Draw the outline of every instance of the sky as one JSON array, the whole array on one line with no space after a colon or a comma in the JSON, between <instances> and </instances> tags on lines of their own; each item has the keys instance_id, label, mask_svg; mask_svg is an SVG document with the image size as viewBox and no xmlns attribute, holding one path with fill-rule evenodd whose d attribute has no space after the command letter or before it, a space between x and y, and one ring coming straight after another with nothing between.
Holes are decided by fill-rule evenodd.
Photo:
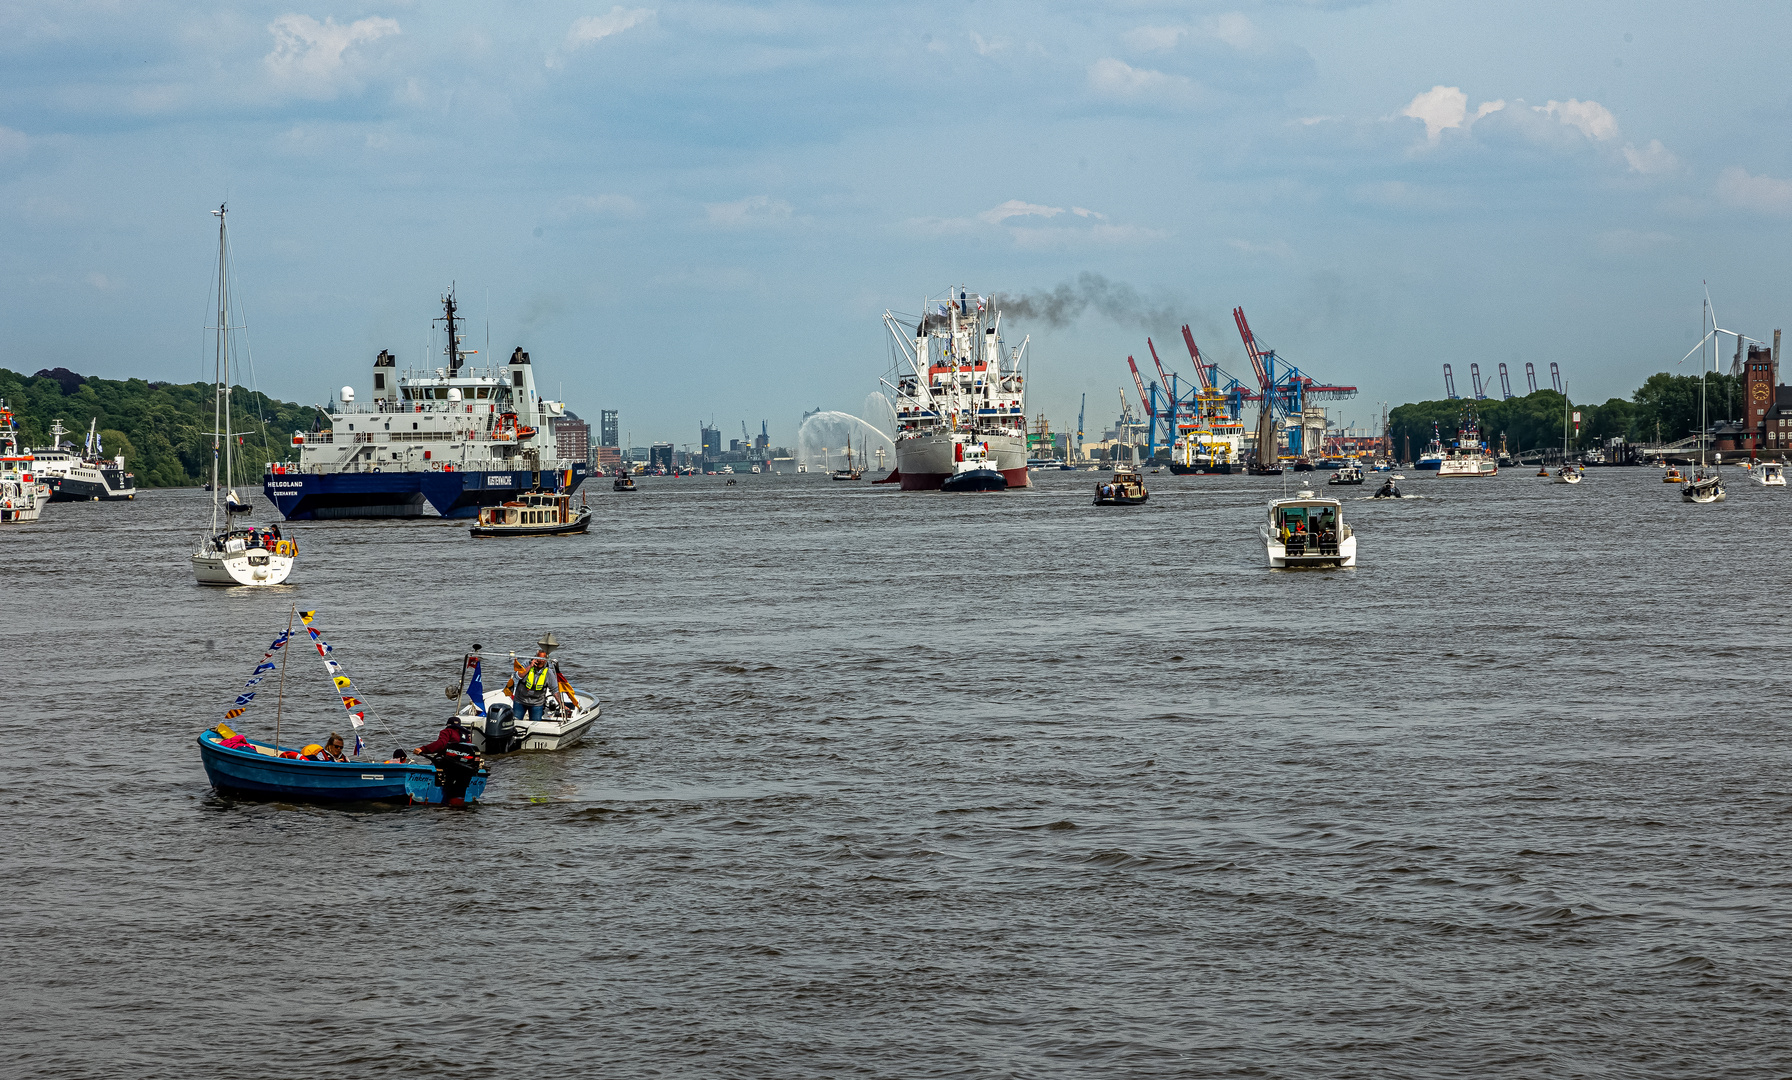
<instances>
[{"instance_id":1,"label":"sky","mask_svg":"<svg viewBox=\"0 0 1792 1080\"><path fill-rule=\"evenodd\" d=\"M1149 335L1171 369L1190 376L1181 324L1226 371L1251 377L1230 309L1242 305L1259 340L1319 380L1361 388L1331 415L1366 426L1388 405L1442 396L1445 361L1466 393L1471 362L1494 384L1503 361L1523 394L1523 363L1559 364L1577 401L1626 396L1653 371L1697 371L1676 361L1698 338L1705 287L1724 326L1764 341L1792 319L1783 261L1792 229L1792 6L1780 4L1327 2L1195 3L339 3L5 2L0 2L0 367L182 381L209 378L203 347L219 204L228 202L238 299L260 389L288 401L325 402L344 384L365 388L379 349L417 363L444 291L457 289L474 349L530 351L541 387L587 418L615 407L629 444L696 441L699 424L770 429L774 444L792 444L805 410L861 411L891 364L883 310L912 311L947 288L1026 297L1066 288L1081 313L1060 321L1007 319L1010 345L1030 334L1029 411L1069 429L1086 394L1090 431L1110 425Z\"/></svg>"}]
</instances>

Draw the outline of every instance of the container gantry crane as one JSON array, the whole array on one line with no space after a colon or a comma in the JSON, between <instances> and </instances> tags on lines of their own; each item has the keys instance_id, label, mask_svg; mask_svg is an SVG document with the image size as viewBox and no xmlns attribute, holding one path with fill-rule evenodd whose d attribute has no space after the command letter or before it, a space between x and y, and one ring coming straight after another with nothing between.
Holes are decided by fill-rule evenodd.
<instances>
[{"instance_id":1,"label":"container gantry crane","mask_svg":"<svg viewBox=\"0 0 1792 1080\"><path fill-rule=\"evenodd\" d=\"M1455 389L1453 379L1453 375L1450 363L1443 363L1443 372L1447 398L1451 400L1456 400L1458 396Z\"/></svg>"},{"instance_id":2,"label":"container gantry crane","mask_svg":"<svg viewBox=\"0 0 1792 1080\"><path fill-rule=\"evenodd\" d=\"M1233 315L1258 379L1264 408L1274 416L1300 416L1310 400L1341 400L1356 396L1357 387L1319 383L1285 362L1282 373L1276 374L1276 361L1280 359L1274 351L1260 349L1241 307L1235 307ZM1301 453L1301 448L1290 445L1290 453Z\"/></svg>"},{"instance_id":3,"label":"container gantry crane","mask_svg":"<svg viewBox=\"0 0 1792 1080\"><path fill-rule=\"evenodd\" d=\"M1499 371L1502 393L1502 400L1507 400L1512 399L1513 395L1511 390L1507 364L1502 361L1499 365Z\"/></svg>"},{"instance_id":4,"label":"container gantry crane","mask_svg":"<svg viewBox=\"0 0 1792 1080\"><path fill-rule=\"evenodd\" d=\"M1528 393L1534 393L1538 390L1534 362L1526 362L1526 376L1528 387Z\"/></svg>"},{"instance_id":5,"label":"container gantry crane","mask_svg":"<svg viewBox=\"0 0 1792 1080\"><path fill-rule=\"evenodd\" d=\"M1475 400L1482 400L1486 397L1478 367L1478 363L1471 361L1471 381L1473 392L1473 396Z\"/></svg>"},{"instance_id":6,"label":"container gantry crane","mask_svg":"<svg viewBox=\"0 0 1792 1080\"><path fill-rule=\"evenodd\" d=\"M1558 364L1557 362L1551 362L1550 367L1552 387L1557 394L1565 394L1563 387Z\"/></svg>"}]
</instances>

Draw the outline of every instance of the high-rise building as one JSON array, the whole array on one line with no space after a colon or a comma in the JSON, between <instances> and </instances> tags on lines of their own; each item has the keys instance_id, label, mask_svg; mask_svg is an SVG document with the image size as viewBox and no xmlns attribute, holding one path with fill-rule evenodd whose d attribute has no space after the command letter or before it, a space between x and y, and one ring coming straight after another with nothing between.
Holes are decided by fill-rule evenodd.
<instances>
[{"instance_id":1,"label":"high-rise building","mask_svg":"<svg viewBox=\"0 0 1792 1080\"><path fill-rule=\"evenodd\" d=\"M667 442L655 443L650 447L650 467L666 469L669 473L675 466L674 455L674 444Z\"/></svg>"},{"instance_id":2,"label":"high-rise building","mask_svg":"<svg viewBox=\"0 0 1792 1080\"><path fill-rule=\"evenodd\" d=\"M619 428L619 410L601 410L600 417L599 436L598 445L604 447L620 447Z\"/></svg>"},{"instance_id":3,"label":"high-rise building","mask_svg":"<svg viewBox=\"0 0 1792 1080\"><path fill-rule=\"evenodd\" d=\"M558 456L563 461L585 461L589 459L590 439L590 426L569 409L556 423L554 427Z\"/></svg>"},{"instance_id":4,"label":"high-rise building","mask_svg":"<svg viewBox=\"0 0 1792 1080\"><path fill-rule=\"evenodd\" d=\"M705 459L719 457L722 451L722 435L720 430L707 427L701 427L701 456Z\"/></svg>"}]
</instances>

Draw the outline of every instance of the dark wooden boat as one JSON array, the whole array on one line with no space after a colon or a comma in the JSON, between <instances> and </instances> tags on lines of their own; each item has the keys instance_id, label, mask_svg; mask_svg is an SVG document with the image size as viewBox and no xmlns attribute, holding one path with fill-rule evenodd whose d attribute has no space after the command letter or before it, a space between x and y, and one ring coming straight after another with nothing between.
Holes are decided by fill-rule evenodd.
<instances>
[{"instance_id":1,"label":"dark wooden boat","mask_svg":"<svg viewBox=\"0 0 1792 1080\"><path fill-rule=\"evenodd\" d=\"M636 490L636 485L634 479L628 475L620 475L615 478L613 484L613 490L619 492L632 492Z\"/></svg>"},{"instance_id":2,"label":"dark wooden boat","mask_svg":"<svg viewBox=\"0 0 1792 1080\"><path fill-rule=\"evenodd\" d=\"M588 506L572 507L570 494L552 492L531 491L523 493L517 500L481 509L477 523L469 529L473 538L550 536L586 533L589 527L592 513Z\"/></svg>"},{"instance_id":3,"label":"dark wooden boat","mask_svg":"<svg viewBox=\"0 0 1792 1080\"><path fill-rule=\"evenodd\" d=\"M1112 480L1105 480L1096 485L1094 505L1134 505L1146 503L1148 494L1138 472L1122 467L1115 470Z\"/></svg>"}]
</instances>

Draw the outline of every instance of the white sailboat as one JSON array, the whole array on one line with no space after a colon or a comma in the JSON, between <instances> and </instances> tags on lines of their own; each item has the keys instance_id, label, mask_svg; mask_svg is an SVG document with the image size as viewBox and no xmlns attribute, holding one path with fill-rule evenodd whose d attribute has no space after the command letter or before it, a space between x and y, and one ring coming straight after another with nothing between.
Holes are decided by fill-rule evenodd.
<instances>
[{"instance_id":1,"label":"white sailboat","mask_svg":"<svg viewBox=\"0 0 1792 1080\"><path fill-rule=\"evenodd\" d=\"M1585 471L1568 462L1569 446L1569 402L1566 392L1567 387L1564 383L1564 415L1562 464L1554 476L1554 483L1579 484L1583 478Z\"/></svg>"},{"instance_id":2,"label":"white sailboat","mask_svg":"<svg viewBox=\"0 0 1792 1080\"><path fill-rule=\"evenodd\" d=\"M238 526L234 519L251 511L234 490L235 441L231 426L231 376L234 357L228 297L228 250L224 208L212 212L220 221L218 268L218 309L215 336L214 451L211 486L212 504L208 531L190 560L198 584L262 586L283 584L290 574L296 557L296 542L280 537L278 526L263 530L246 522Z\"/></svg>"},{"instance_id":3,"label":"white sailboat","mask_svg":"<svg viewBox=\"0 0 1792 1080\"><path fill-rule=\"evenodd\" d=\"M1701 354L1701 407L1699 440L1700 462L1697 472L1680 491L1684 501L1700 504L1708 504L1725 501L1727 494L1718 472L1721 468L1721 454L1715 455L1716 465L1711 473L1707 475L1705 454L1709 429L1707 414L1707 372ZM1722 331L1711 317L1713 329L1703 335L1697 349L1702 350L1707 339L1713 342L1712 367L1716 365L1715 335ZM1702 314L1702 330L1706 314L1710 312L1710 302L1708 294Z\"/></svg>"}]
</instances>

